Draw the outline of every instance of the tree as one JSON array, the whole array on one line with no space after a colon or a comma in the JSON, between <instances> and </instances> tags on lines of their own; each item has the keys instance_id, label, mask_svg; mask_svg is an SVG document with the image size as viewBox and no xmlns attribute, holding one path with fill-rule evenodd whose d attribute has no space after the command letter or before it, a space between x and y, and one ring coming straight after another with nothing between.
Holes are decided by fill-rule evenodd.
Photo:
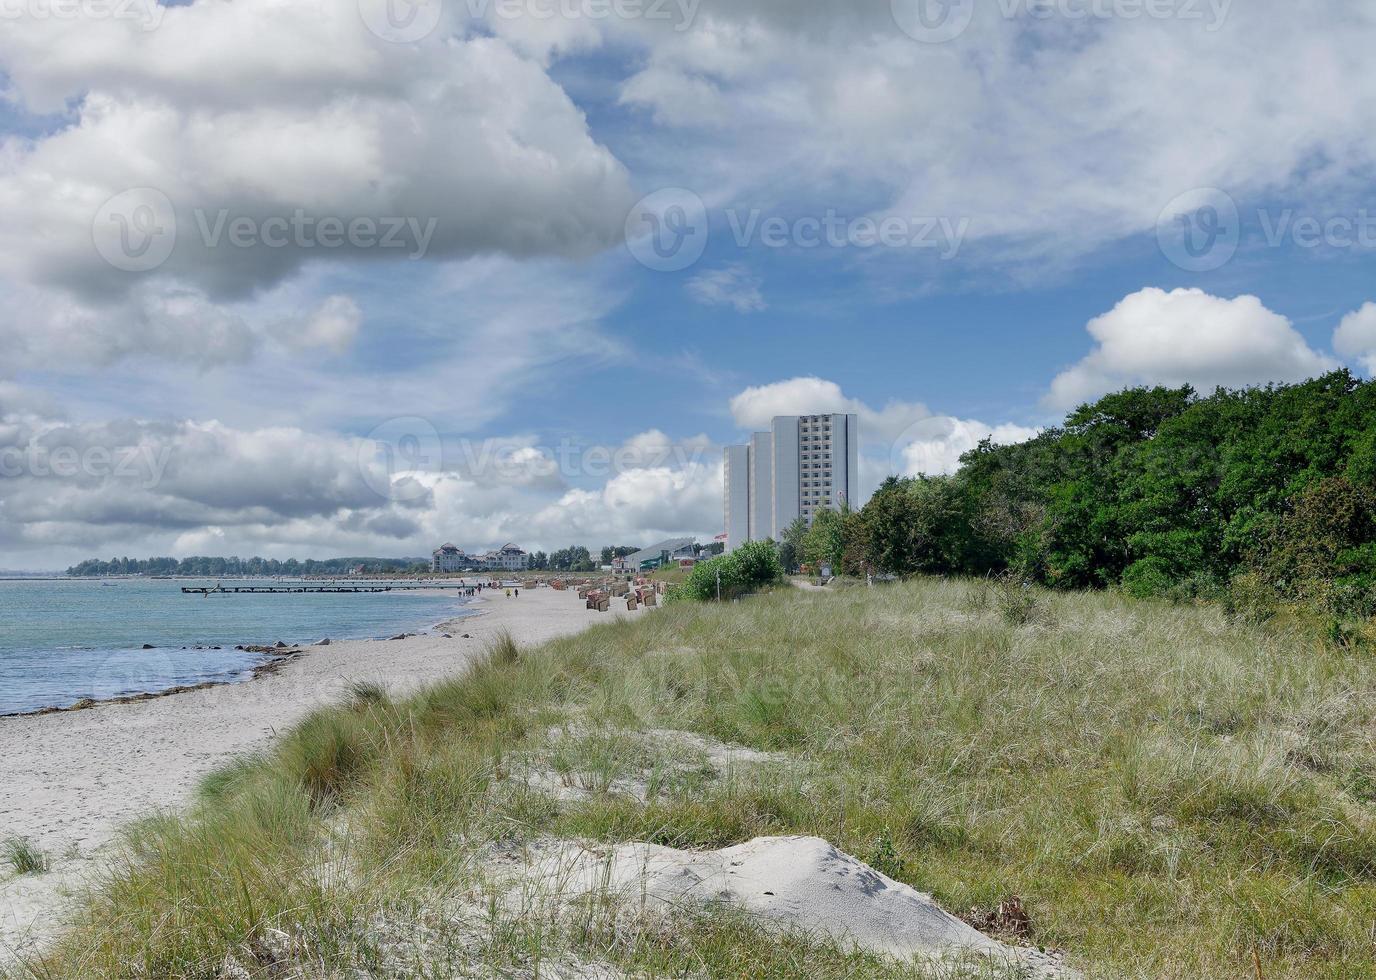
<instances>
[{"instance_id":1,"label":"tree","mask_svg":"<svg viewBox=\"0 0 1376 980\"><path fill-rule=\"evenodd\" d=\"M846 552L847 524L853 514L844 502L840 511L821 506L814 512L812 524L802 543L801 556L804 562L813 565L829 564L835 573L841 573Z\"/></svg>"},{"instance_id":2,"label":"tree","mask_svg":"<svg viewBox=\"0 0 1376 980\"><path fill-rule=\"evenodd\" d=\"M953 478L888 481L860 513L858 538L849 523L821 510L799 550L806 561L836 560L838 541L848 570L858 562L885 571L981 574L1006 568L1056 587L1125 587L1137 595L1213 593L1242 572L1256 570L1279 588L1303 582L1304 601L1314 601L1315 583L1328 580L1347 609L1361 606L1368 558L1376 533L1362 523L1364 489L1376 485L1376 385L1340 371L1299 384L1224 390L1203 397L1189 388L1130 388L1081 406L1067 416L1064 427L1048 429L1030 441L1004 447L986 440L963 458Z\"/></svg>"},{"instance_id":3,"label":"tree","mask_svg":"<svg viewBox=\"0 0 1376 980\"><path fill-rule=\"evenodd\" d=\"M1368 616L1376 614L1376 485L1354 483L1344 477L1331 477L1316 482L1297 495L1260 549L1257 563L1264 579L1282 595L1318 605L1335 613Z\"/></svg>"},{"instance_id":4,"label":"tree","mask_svg":"<svg viewBox=\"0 0 1376 980\"><path fill-rule=\"evenodd\" d=\"M791 573L797 570L802 560L803 543L806 538L809 529L806 519L800 516L792 521L782 533L777 548L780 562L786 573Z\"/></svg>"}]
</instances>

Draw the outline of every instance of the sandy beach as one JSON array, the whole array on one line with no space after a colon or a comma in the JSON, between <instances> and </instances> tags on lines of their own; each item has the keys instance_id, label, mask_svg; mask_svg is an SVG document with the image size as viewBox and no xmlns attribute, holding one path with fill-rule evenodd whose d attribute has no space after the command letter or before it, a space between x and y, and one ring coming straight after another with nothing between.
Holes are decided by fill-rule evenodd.
<instances>
[{"instance_id":1,"label":"sandy beach","mask_svg":"<svg viewBox=\"0 0 1376 980\"><path fill-rule=\"evenodd\" d=\"M0 837L27 837L53 859L52 869L45 875L8 878L0 882L0 954L33 947L60 925L65 894L90 871L121 825L156 810L186 805L200 778L237 755L268 747L274 736L319 707L337 701L349 683L367 680L400 695L460 672L494 635L507 630L520 645L532 645L614 619L647 614L614 608L610 614L588 611L573 592L558 592L545 588L507 598L502 592L488 593L466 606L476 612L408 639L340 642L312 647L278 671L248 682L131 703L103 705L81 711L0 720ZM244 643L315 642L319 637L245 637Z\"/></svg>"}]
</instances>

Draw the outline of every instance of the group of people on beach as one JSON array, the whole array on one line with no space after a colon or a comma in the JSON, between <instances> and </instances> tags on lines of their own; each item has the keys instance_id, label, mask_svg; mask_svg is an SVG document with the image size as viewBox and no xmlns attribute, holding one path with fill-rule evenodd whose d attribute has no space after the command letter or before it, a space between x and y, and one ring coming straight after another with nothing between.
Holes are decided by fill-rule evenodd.
<instances>
[{"instance_id":1,"label":"group of people on beach","mask_svg":"<svg viewBox=\"0 0 1376 980\"><path fill-rule=\"evenodd\" d=\"M480 595L485 586L490 590L502 587L496 582L484 583L480 582L475 585L466 587L463 593L465 597L474 597ZM506 595L508 598L512 597L513 588L506 588ZM516 597L519 597L519 588L515 588Z\"/></svg>"}]
</instances>

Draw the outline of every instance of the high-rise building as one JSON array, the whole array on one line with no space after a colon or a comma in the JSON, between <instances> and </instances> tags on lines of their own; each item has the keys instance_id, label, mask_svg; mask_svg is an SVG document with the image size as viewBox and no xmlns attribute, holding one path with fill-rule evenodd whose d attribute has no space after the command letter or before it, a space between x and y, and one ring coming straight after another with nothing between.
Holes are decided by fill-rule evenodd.
<instances>
[{"instance_id":1,"label":"high-rise building","mask_svg":"<svg viewBox=\"0 0 1376 980\"><path fill-rule=\"evenodd\" d=\"M726 550L731 551L749 540L750 512L749 446L732 446L725 449L725 485L724 506L725 526L727 533Z\"/></svg>"},{"instance_id":2,"label":"high-rise building","mask_svg":"<svg viewBox=\"0 0 1376 980\"><path fill-rule=\"evenodd\" d=\"M729 551L747 540L779 539L784 529L800 516L810 524L819 507L839 508L844 500L858 506L858 416L851 414L774 417L770 431L753 434L750 445L729 447L726 452L725 511Z\"/></svg>"}]
</instances>

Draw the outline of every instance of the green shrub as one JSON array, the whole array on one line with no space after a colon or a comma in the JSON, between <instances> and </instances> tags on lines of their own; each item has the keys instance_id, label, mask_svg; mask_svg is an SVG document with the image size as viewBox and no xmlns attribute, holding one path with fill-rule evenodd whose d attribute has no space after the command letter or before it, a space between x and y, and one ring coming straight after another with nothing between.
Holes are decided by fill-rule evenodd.
<instances>
[{"instance_id":1,"label":"green shrub","mask_svg":"<svg viewBox=\"0 0 1376 980\"><path fill-rule=\"evenodd\" d=\"M782 580L784 573L774 543L767 541L748 542L732 552L695 566L684 583L671 589L668 597L673 601L713 601L719 597L724 600L736 598Z\"/></svg>"},{"instance_id":2,"label":"green shrub","mask_svg":"<svg viewBox=\"0 0 1376 980\"><path fill-rule=\"evenodd\" d=\"M1010 574L999 577L995 583L994 592L997 606L1004 621L1013 626L1027 625L1037 620L1041 607L1041 599L1030 583Z\"/></svg>"},{"instance_id":3,"label":"green shrub","mask_svg":"<svg viewBox=\"0 0 1376 980\"><path fill-rule=\"evenodd\" d=\"M1137 561L1127 568L1123 575L1122 584L1125 591L1136 598L1151 598L1166 595L1175 583L1177 577L1166 560L1158 556L1150 556Z\"/></svg>"}]
</instances>

